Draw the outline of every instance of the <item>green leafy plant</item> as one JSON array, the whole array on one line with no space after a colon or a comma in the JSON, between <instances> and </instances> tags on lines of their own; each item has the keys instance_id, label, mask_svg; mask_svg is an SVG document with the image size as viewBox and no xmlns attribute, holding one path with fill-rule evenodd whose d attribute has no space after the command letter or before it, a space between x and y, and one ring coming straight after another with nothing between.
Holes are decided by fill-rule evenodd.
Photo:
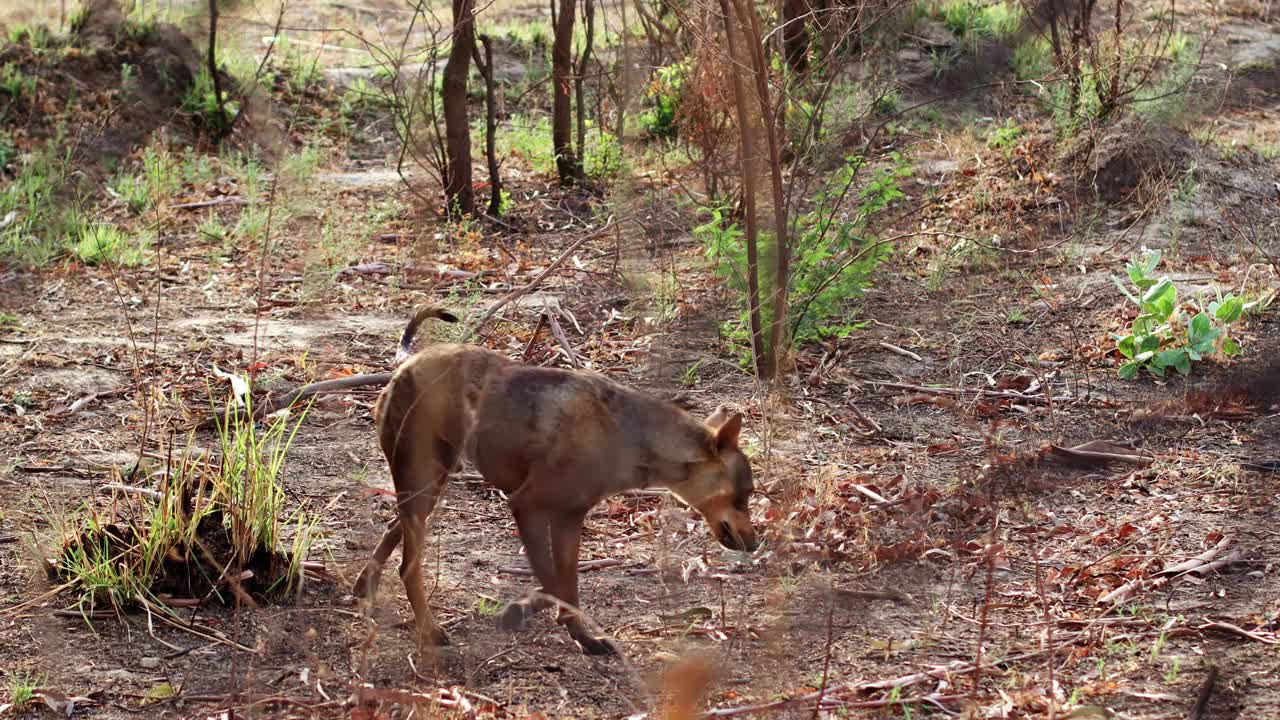
<instances>
[{"instance_id":1,"label":"green leafy plant","mask_svg":"<svg viewBox=\"0 0 1280 720\"><path fill-rule=\"evenodd\" d=\"M650 108L640 114L640 122L642 130L651 137L669 139L677 136L677 120L680 98L683 93L689 69L688 63L677 63L665 67L659 68L645 90L645 95L651 104Z\"/></svg>"},{"instance_id":2,"label":"green leafy plant","mask_svg":"<svg viewBox=\"0 0 1280 720\"><path fill-rule=\"evenodd\" d=\"M1007 149L1013 147L1022 134L1022 130L1012 118L1008 118L1003 125L993 128L989 134L987 140L987 146L996 149Z\"/></svg>"},{"instance_id":3,"label":"green leafy plant","mask_svg":"<svg viewBox=\"0 0 1280 720\"><path fill-rule=\"evenodd\" d=\"M1170 368L1182 375L1189 374L1194 363L1213 356L1233 357L1241 353L1240 345L1229 335L1230 326L1255 305L1231 294L1220 295L1203 310L1194 301L1179 302L1177 286L1167 275L1157 278L1153 275L1161 260L1160 251L1150 251L1141 258L1127 263L1126 271L1134 292L1126 288L1118 278L1112 278L1117 287L1140 310L1126 334L1113 334L1117 350L1127 359L1119 368L1120 378L1132 379L1143 369L1158 377L1164 377Z\"/></svg>"}]
</instances>

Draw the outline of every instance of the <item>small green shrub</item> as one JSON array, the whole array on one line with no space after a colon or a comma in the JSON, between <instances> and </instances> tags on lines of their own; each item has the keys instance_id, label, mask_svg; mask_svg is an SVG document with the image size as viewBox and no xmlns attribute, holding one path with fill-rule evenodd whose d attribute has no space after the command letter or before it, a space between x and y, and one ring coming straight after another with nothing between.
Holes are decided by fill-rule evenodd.
<instances>
[{"instance_id":1,"label":"small green shrub","mask_svg":"<svg viewBox=\"0 0 1280 720\"><path fill-rule=\"evenodd\" d=\"M151 204L150 188L145 178L125 173L120 175L109 184L110 189L134 214L139 214L146 210Z\"/></svg>"},{"instance_id":2,"label":"small green shrub","mask_svg":"<svg viewBox=\"0 0 1280 720\"><path fill-rule=\"evenodd\" d=\"M851 156L812 199L812 209L800 217L791 245L790 318L789 336L794 343L846 336L862 326L853 320L854 305L870 282L871 273L890 252L869 229L872 221L893 202L904 197L898 182L911 174L909 166L901 157L894 155L890 166L869 172L865 158ZM741 343L747 338L747 313L746 250L742 230L727 221L723 210L710 208L710 221L694 229L718 275L726 280L741 300L738 319L724 330L731 340ZM776 254L772 234L761 233L761 272L762 322L767 326L773 310L768 302L774 286L773 261L766 258Z\"/></svg>"},{"instance_id":3,"label":"small green shrub","mask_svg":"<svg viewBox=\"0 0 1280 720\"><path fill-rule=\"evenodd\" d=\"M613 134L608 132L593 133L589 131L584 155L584 169L589 177L599 180L613 177L622 169L623 161L623 155L621 145Z\"/></svg>"},{"instance_id":4,"label":"small green shrub","mask_svg":"<svg viewBox=\"0 0 1280 720\"><path fill-rule=\"evenodd\" d=\"M957 37L971 42L981 39L999 39L1011 36L1021 28L1026 13L1020 4L1006 0L987 4L981 4L972 0L948 0L936 11L936 15Z\"/></svg>"},{"instance_id":5,"label":"small green shrub","mask_svg":"<svg viewBox=\"0 0 1280 720\"><path fill-rule=\"evenodd\" d=\"M652 106L640 114L640 124L643 132L654 138L667 139L675 138L678 132L677 122L680 100L683 93L688 75L689 66L685 61L657 69L645 90L645 96Z\"/></svg>"},{"instance_id":6,"label":"small green shrub","mask_svg":"<svg viewBox=\"0 0 1280 720\"><path fill-rule=\"evenodd\" d=\"M1204 309L1194 302L1180 302L1174 282L1166 276L1157 279L1153 274L1162 259L1159 251L1150 251L1140 259L1133 260L1126 265L1126 272L1135 292L1131 292L1116 278L1112 279L1122 293L1140 309L1126 334L1113 334L1117 349L1126 360L1119 368L1119 377L1132 380L1143 369L1158 377L1164 377L1169 368L1188 376L1193 364L1207 357L1219 356L1230 357L1241 354L1241 348L1229 334L1231 326L1255 305L1233 295L1219 296Z\"/></svg>"},{"instance_id":7,"label":"small green shrub","mask_svg":"<svg viewBox=\"0 0 1280 720\"><path fill-rule=\"evenodd\" d=\"M1022 130L1012 118L1008 118L1003 125L995 127L991 130L988 136L987 143L988 147L995 149L1005 149L1012 148L1017 142L1022 135Z\"/></svg>"}]
</instances>

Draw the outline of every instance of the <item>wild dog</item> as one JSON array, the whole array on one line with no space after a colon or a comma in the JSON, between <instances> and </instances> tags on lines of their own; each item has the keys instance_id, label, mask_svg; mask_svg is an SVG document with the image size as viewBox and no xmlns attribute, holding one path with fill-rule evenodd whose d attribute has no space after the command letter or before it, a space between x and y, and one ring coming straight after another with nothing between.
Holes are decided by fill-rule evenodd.
<instances>
[{"instance_id":1,"label":"wild dog","mask_svg":"<svg viewBox=\"0 0 1280 720\"><path fill-rule=\"evenodd\" d=\"M508 604L498 619L501 629L518 631L532 614L555 603L559 621L587 654L614 652L611 641L592 635L580 614L577 569L582 526L588 512L603 499L631 489L664 488L702 515L716 539L727 548L751 552L758 544L747 506L754 489L750 463L738 445L743 416L721 407L701 422L673 404L648 396L595 373L528 366L484 348L456 343L429 346L399 365L374 406L379 443L389 464L397 499L397 511L355 584L354 593L368 603L375 597L384 563L398 544L404 546L400 574L412 609L419 641L437 646L449 643L428 605L422 566L427 521L448 479L464 457L470 458L487 483L505 492L540 592ZM401 356L408 355L415 329L427 317L456 323L456 317L440 307L421 308L406 328L400 343Z\"/></svg>"}]
</instances>

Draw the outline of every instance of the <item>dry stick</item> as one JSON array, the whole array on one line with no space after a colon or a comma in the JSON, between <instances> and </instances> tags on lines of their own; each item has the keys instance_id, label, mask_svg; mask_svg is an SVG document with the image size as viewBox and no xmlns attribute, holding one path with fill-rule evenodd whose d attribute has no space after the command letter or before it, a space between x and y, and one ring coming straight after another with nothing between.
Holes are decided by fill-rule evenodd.
<instances>
[{"instance_id":1,"label":"dry stick","mask_svg":"<svg viewBox=\"0 0 1280 720\"><path fill-rule=\"evenodd\" d=\"M578 572L588 572L594 570L605 569L622 565L622 561L614 558L595 559L597 560L580 561L578 564ZM499 573L522 576L534 576L533 572L529 567L507 566L497 568Z\"/></svg>"},{"instance_id":2,"label":"dry stick","mask_svg":"<svg viewBox=\"0 0 1280 720\"><path fill-rule=\"evenodd\" d=\"M829 581L828 586L826 628L826 635L824 648L823 665L819 687L819 693L814 705L813 719L818 720L821 710L829 678L829 673L833 647L833 621L835 601L834 585Z\"/></svg>"},{"instance_id":3,"label":"dry stick","mask_svg":"<svg viewBox=\"0 0 1280 720\"><path fill-rule=\"evenodd\" d=\"M919 355L913 352L884 341L878 343L880 347L906 358L913 360L917 362L922 362L923 358Z\"/></svg>"},{"instance_id":4,"label":"dry stick","mask_svg":"<svg viewBox=\"0 0 1280 720\"><path fill-rule=\"evenodd\" d=\"M545 312L539 315L538 321L521 355L521 362L527 362L533 346L541 332L542 328L546 325L547 316Z\"/></svg>"},{"instance_id":5,"label":"dry stick","mask_svg":"<svg viewBox=\"0 0 1280 720\"><path fill-rule=\"evenodd\" d=\"M998 391L982 389L954 388L949 387L939 388L916 385L904 383L870 380L868 384L879 387L904 390L928 394L947 395L957 396L962 395L979 395L984 397L1013 399L1026 402L1041 404L1048 404L1048 400L1042 396L1030 396L1015 392L1007 391ZM1058 400L1070 400L1070 397L1063 397Z\"/></svg>"},{"instance_id":6,"label":"dry stick","mask_svg":"<svg viewBox=\"0 0 1280 720\"><path fill-rule=\"evenodd\" d=\"M545 317L550 327L552 334L565 352L571 365L575 368L580 368L581 364L576 353L560 325L555 316L548 312L544 312L541 316Z\"/></svg>"}]
</instances>

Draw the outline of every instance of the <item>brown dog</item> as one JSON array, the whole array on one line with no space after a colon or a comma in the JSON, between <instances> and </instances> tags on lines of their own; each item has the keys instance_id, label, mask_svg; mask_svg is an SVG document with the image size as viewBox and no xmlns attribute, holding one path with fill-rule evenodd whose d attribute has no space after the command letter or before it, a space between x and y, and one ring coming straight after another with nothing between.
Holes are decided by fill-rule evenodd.
<instances>
[{"instance_id":1,"label":"brown dog","mask_svg":"<svg viewBox=\"0 0 1280 720\"><path fill-rule=\"evenodd\" d=\"M443 343L423 350L399 367L377 401L376 414L380 444L388 460L397 496L397 513L355 584L355 594L369 602L374 597L385 562L395 547L403 542L402 578L413 611L419 639L436 646L449 642L428 605L422 567L426 523L448 479L464 455L471 458L486 481L507 494L529 562L545 596L511 602L498 621L503 629L518 630L531 614L553 603L560 606L559 620L587 654L612 652L609 641L591 635L579 612L577 568L581 528L588 511L606 497L635 488L665 488L703 515L719 542L730 549L752 551L758 546L747 506L754 487L749 461L737 446L743 417L720 408L705 421L699 421L673 405L641 394L597 374L526 366L481 347ZM406 354L418 324L429 316L454 323L457 318L436 306L419 310L401 338L401 350Z\"/></svg>"}]
</instances>

